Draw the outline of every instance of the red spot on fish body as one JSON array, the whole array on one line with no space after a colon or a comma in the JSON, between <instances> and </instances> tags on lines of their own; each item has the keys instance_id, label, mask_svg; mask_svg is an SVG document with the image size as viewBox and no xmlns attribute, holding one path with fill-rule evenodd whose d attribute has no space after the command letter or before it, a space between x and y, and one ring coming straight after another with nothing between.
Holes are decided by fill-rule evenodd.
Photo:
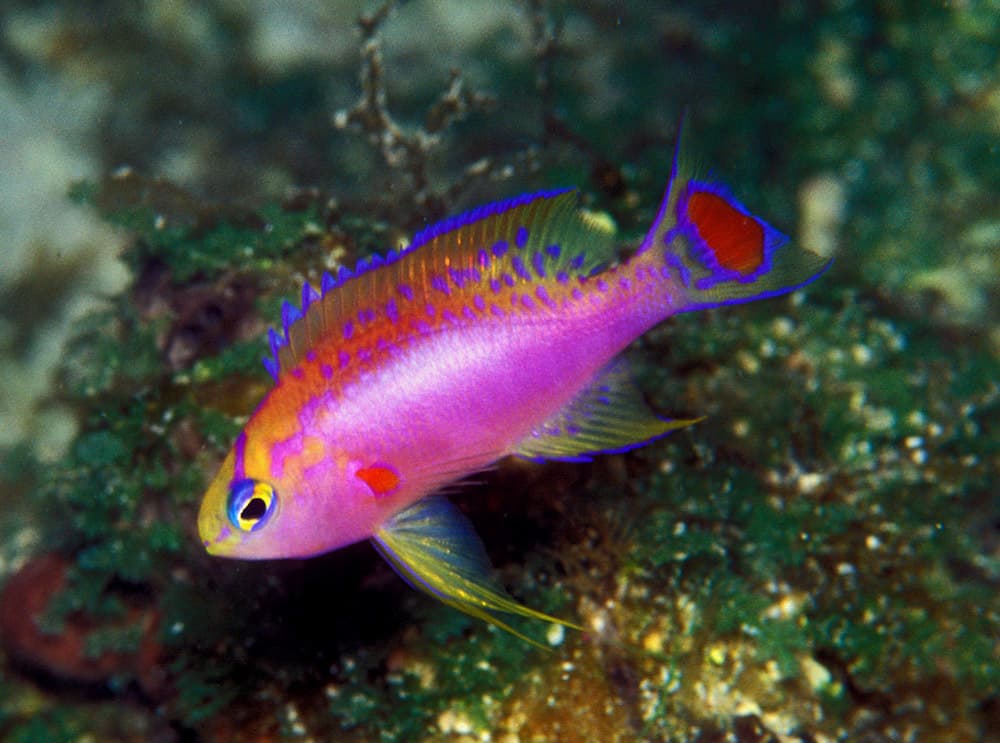
<instances>
[{"instance_id":1,"label":"red spot on fish body","mask_svg":"<svg viewBox=\"0 0 1000 743\"><path fill-rule=\"evenodd\" d=\"M687 217L696 229L699 236L722 268L746 275L758 270L764 262L765 233L761 224L752 217L735 208L722 196L706 191L695 191L689 195L686 201Z\"/></svg>"},{"instance_id":2,"label":"red spot on fish body","mask_svg":"<svg viewBox=\"0 0 1000 743\"><path fill-rule=\"evenodd\" d=\"M390 465L382 463L376 463L360 469L354 474L370 488L376 497L382 497L392 494L399 487L400 476L397 470Z\"/></svg>"}]
</instances>

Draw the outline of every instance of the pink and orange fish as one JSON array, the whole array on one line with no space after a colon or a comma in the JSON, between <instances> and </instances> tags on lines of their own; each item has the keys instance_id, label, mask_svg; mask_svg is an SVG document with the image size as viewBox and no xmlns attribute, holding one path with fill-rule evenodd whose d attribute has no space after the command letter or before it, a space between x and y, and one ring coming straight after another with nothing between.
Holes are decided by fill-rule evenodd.
<instances>
[{"instance_id":1,"label":"pink and orange fish","mask_svg":"<svg viewBox=\"0 0 1000 743\"><path fill-rule=\"evenodd\" d=\"M752 214L723 187L695 175L680 136L669 183L655 221L631 259L617 264L613 234L600 221L576 208L573 191L545 191L482 207L424 230L406 249L359 263L355 271L323 276L320 290L304 285L300 309L284 304L282 333L270 332L271 355L263 361L276 383L251 416L203 498L198 523L203 544L211 554L244 559L307 557L368 539L409 583L454 607L522 636L500 617L504 613L576 626L516 603L494 579L482 545L467 520L439 493L443 488L512 454L532 459L580 460L645 444L695 421L662 419L647 409L619 354L639 336L673 314L790 293L820 276L828 262L809 251L791 249L785 236Z\"/></svg>"}]
</instances>

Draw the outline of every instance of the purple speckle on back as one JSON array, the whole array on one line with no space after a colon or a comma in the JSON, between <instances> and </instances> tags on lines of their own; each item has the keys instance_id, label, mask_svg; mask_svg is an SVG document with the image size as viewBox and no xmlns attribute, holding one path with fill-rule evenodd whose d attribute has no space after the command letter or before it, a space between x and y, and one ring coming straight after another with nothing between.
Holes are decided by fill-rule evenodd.
<instances>
[{"instance_id":1,"label":"purple speckle on back","mask_svg":"<svg viewBox=\"0 0 1000 743\"><path fill-rule=\"evenodd\" d=\"M492 247L492 251L494 255L499 258L506 254L508 250L508 241L502 240L495 243Z\"/></svg>"},{"instance_id":2,"label":"purple speckle on back","mask_svg":"<svg viewBox=\"0 0 1000 743\"><path fill-rule=\"evenodd\" d=\"M431 280L431 286L435 289L447 295L450 294L450 290L443 276L434 276Z\"/></svg>"},{"instance_id":3,"label":"purple speckle on back","mask_svg":"<svg viewBox=\"0 0 1000 743\"><path fill-rule=\"evenodd\" d=\"M332 393L328 390L320 394L313 396L304 402L299 412L298 417L302 429L307 430L316 428L331 404L333 399Z\"/></svg>"},{"instance_id":4,"label":"purple speckle on back","mask_svg":"<svg viewBox=\"0 0 1000 743\"><path fill-rule=\"evenodd\" d=\"M481 295L477 294L473 298L473 302L476 309L480 311L484 311L486 307L486 304L484 299Z\"/></svg>"},{"instance_id":5,"label":"purple speckle on back","mask_svg":"<svg viewBox=\"0 0 1000 743\"><path fill-rule=\"evenodd\" d=\"M525 226L519 226L516 233L515 239L515 243L518 248L524 248L528 240L529 232Z\"/></svg>"},{"instance_id":6,"label":"purple speckle on back","mask_svg":"<svg viewBox=\"0 0 1000 743\"><path fill-rule=\"evenodd\" d=\"M409 285L405 284L400 284L397 288L397 290L402 297L407 300L412 301L414 297L413 290Z\"/></svg>"},{"instance_id":7,"label":"purple speckle on back","mask_svg":"<svg viewBox=\"0 0 1000 743\"><path fill-rule=\"evenodd\" d=\"M555 309L556 305L547 292L544 286L537 286L535 293L537 298L547 306Z\"/></svg>"},{"instance_id":8,"label":"purple speckle on back","mask_svg":"<svg viewBox=\"0 0 1000 743\"><path fill-rule=\"evenodd\" d=\"M343 327L343 336L345 340L349 339L353 336L354 327L353 322L347 321Z\"/></svg>"},{"instance_id":9,"label":"purple speckle on back","mask_svg":"<svg viewBox=\"0 0 1000 743\"><path fill-rule=\"evenodd\" d=\"M532 259L534 269L537 276L544 279L546 275L545 268L545 256L541 253L535 253Z\"/></svg>"},{"instance_id":10,"label":"purple speckle on back","mask_svg":"<svg viewBox=\"0 0 1000 743\"><path fill-rule=\"evenodd\" d=\"M386 304L386 315L390 322L395 323L399 320L399 312L395 300L391 299Z\"/></svg>"},{"instance_id":11,"label":"purple speckle on back","mask_svg":"<svg viewBox=\"0 0 1000 743\"><path fill-rule=\"evenodd\" d=\"M322 376L326 379L331 379L333 375L333 369L330 365L326 364L322 364L320 369Z\"/></svg>"},{"instance_id":12,"label":"purple speckle on back","mask_svg":"<svg viewBox=\"0 0 1000 743\"><path fill-rule=\"evenodd\" d=\"M341 368L345 368L350 360L350 354L346 351L341 350L338 355L338 360Z\"/></svg>"},{"instance_id":13,"label":"purple speckle on back","mask_svg":"<svg viewBox=\"0 0 1000 743\"><path fill-rule=\"evenodd\" d=\"M514 256L511 261L511 264L518 276L519 276L527 281L532 281L532 275L527 269L520 257L521 256Z\"/></svg>"}]
</instances>

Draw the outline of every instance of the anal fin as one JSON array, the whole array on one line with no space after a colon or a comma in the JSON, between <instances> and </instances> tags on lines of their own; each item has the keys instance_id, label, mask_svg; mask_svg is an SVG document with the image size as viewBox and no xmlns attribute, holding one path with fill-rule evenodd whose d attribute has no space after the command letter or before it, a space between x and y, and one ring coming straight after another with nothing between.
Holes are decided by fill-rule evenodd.
<instances>
[{"instance_id":1,"label":"anal fin","mask_svg":"<svg viewBox=\"0 0 1000 743\"><path fill-rule=\"evenodd\" d=\"M515 629L498 617L498 613L516 615L578 629L582 627L523 606L510 597L493 575L492 568L482 544L468 520L444 496L432 496L416 503L392 517L377 531L372 540L375 547L404 579L414 587L463 612L492 624L538 647L543 645Z\"/></svg>"},{"instance_id":2,"label":"anal fin","mask_svg":"<svg viewBox=\"0 0 1000 743\"><path fill-rule=\"evenodd\" d=\"M698 422L702 418L674 420L660 418L650 411L631 377L627 362L620 359L613 362L597 375L591 384L567 405L537 428L514 449L514 454L534 460L551 459L569 461L588 461L593 454L622 452L645 444L679 428Z\"/></svg>"}]
</instances>

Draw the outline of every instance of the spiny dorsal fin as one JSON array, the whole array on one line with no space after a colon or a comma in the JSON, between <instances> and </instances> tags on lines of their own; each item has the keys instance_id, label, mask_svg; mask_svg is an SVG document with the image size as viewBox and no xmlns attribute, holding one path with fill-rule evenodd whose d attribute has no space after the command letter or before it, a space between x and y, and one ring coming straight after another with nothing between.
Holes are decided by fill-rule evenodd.
<instances>
[{"instance_id":1,"label":"spiny dorsal fin","mask_svg":"<svg viewBox=\"0 0 1000 743\"><path fill-rule=\"evenodd\" d=\"M540 460L589 461L592 454L622 452L639 446L675 430L697 422L702 419L676 420L662 419L649 410L633 380L626 361L619 358L601 371L587 388L519 444L513 453L526 458Z\"/></svg>"},{"instance_id":2,"label":"spiny dorsal fin","mask_svg":"<svg viewBox=\"0 0 1000 743\"><path fill-rule=\"evenodd\" d=\"M505 282L512 286L550 277L585 276L614 259L614 232L576 208L576 193L567 189L526 195L507 201L491 204L443 221L420 232L406 249L360 261L353 272L342 268L336 277L324 274L319 292L308 283L303 287L300 308L286 301L282 308L282 332L269 331L271 356L264 359L265 367L277 381L280 374L298 365L312 346L330 331L349 336L354 326L368 324L382 318L392 320L408 302L424 302L436 293L447 294L465 287Z\"/></svg>"}]
</instances>

